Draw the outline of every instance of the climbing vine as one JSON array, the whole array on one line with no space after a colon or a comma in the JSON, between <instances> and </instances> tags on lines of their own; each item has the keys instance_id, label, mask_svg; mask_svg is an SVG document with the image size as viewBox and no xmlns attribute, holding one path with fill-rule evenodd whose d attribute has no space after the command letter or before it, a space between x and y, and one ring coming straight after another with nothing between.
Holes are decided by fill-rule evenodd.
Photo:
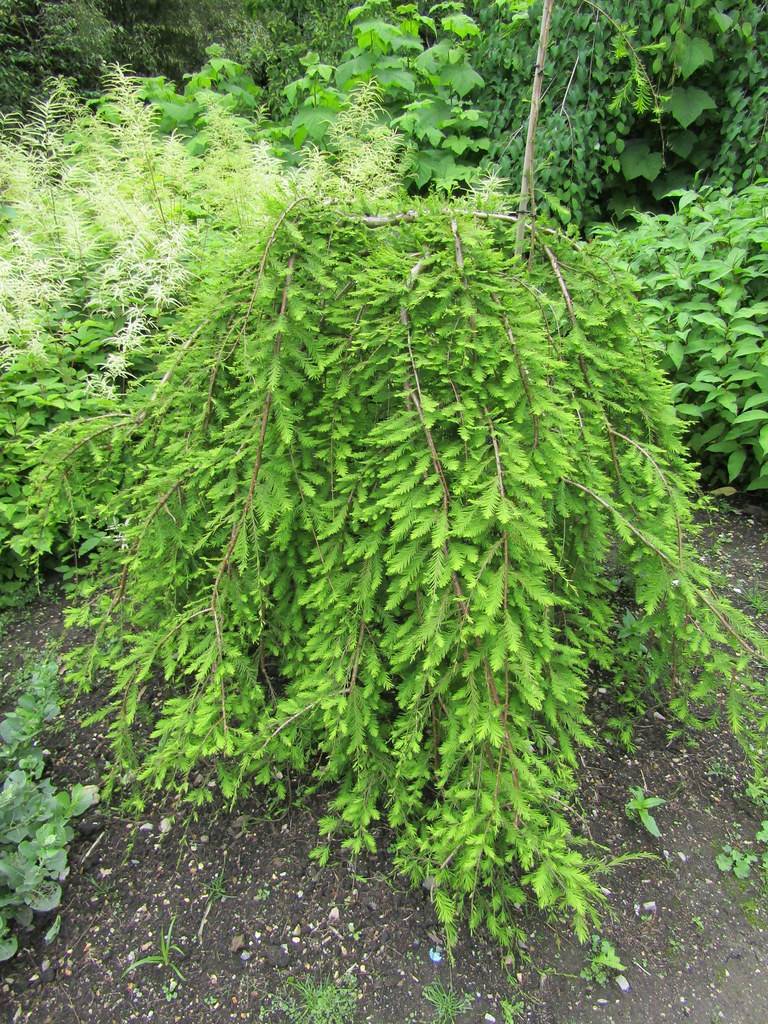
<instances>
[{"instance_id":1,"label":"climbing vine","mask_svg":"<svg viewBox=\"0 0 768 1024\"><path fill-rule=\"evenodd\" d=\"M655 0L632 6L583 0L564 0L555 4L539 128L539 200L549 204L565 222L587 223L624 213L627 208L653 209L670 190L691 187L697 175L713 184L743 188L767 173L768 161L766 102L768 95L768 65L759 41L768 27L764 6L749 0L711 4L700 1L667 3ZM472 57L486 84L475 101L489 116L490 157L516 184L521 166L530 91L529 81L542 3L510 16L507 3L477 3L481 33Z\"/></svg>"}]
</instances>

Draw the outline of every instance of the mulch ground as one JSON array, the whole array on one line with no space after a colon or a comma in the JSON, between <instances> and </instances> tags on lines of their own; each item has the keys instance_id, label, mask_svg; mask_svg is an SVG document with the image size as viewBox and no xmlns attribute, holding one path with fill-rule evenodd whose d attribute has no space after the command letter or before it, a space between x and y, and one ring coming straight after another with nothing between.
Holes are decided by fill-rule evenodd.
<instances>
[{"instance_id":1,"label":"mulch ground","mask_svg":"<svg viewBox=\"0 0 768 1024\"><path fill-rule=\"evenodd\" d=\"M71 850L59 938L44 945L45 919L24 936L18 956L0 967L0 1020L45 1024L279 1022L286 1019L277 1002L289 980L354 978L358 1000L355 1021L389 1024L435 1020L423 989L436 980L469 1003L456 1022L551 1024L649 1024L653 1022L760 1024L768 1021L768 903L758 870L746 882L719 871L714 859L725 844L751 851L763 815L746 797L744 761L730 737L720 732L670 740L666 721L656 712L641 720L632 754L609 742L599 751L583 752L580 818L583 832L610 855L644 852L651 856L629 861L604 874L608 910L599 935L612 943L623 963L628 990L622 991L613 975L604 986L580 977L591 955L564 927L533 913L520 921L528 937L514 957L504 958L486 936L462 933L451 963L441 948L439 930L427 890L411 890L392 870L385 831L380 833L380 853L354 861L340 858L320 870L309 857L325 802L321 796L280 809L254 799L230 812L216 801L194 816L187 805L166 801L147 805L139 818L102 805L81 821ZM768 604L768 548L765 512L748 505L716 514L708 530L707 558L722 570L726 592L760 622ZM51 774L60 784L100 781L109 753L103 727L79 724L99 694L79 698L47 738ZM61 594L50 587L33 604L4 619L0 641L0 681L7 691L20 662L61 634ZM623 813L633 785L667 801L655 812L662 834L657 841ZM136 960L157 952L159 935L172 924L180 981L171 970L154 964L128 970Z\"/></svg>"}]
</instances>

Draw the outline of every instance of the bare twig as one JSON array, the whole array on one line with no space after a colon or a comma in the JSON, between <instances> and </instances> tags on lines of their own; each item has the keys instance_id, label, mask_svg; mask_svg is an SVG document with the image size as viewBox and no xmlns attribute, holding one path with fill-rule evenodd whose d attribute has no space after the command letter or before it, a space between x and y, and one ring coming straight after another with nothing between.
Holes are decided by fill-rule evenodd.
<instances>
[{"instance_id":1,"label":"bare twig","mask_svg":"<svg viewBox=\"0 0 768 1024\"><path fill-rule=\"evenodd\" d=\"M522 255L525 231L525 215L534 204L534 175L535 139L540 109L543 79L554 0L544 0L540 25L540 30L536 60L523 166L519 212L520 216L517 227L515 250L517 257Z\"/></svg>"}]
</instances>

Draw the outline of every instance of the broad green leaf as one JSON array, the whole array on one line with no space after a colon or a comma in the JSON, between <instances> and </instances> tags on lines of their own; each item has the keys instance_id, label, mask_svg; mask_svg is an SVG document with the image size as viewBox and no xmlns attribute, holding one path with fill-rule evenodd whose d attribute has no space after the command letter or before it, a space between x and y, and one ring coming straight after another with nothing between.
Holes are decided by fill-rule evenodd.
<instances>
[{"instance_id":1,"label":"broad green leaf","mask_svg":"<svg viewBox=\"0 0 768 1024\"><path fill-rule=\"evenodd\" d=\"M52 881L48 881L41 884L31 895L27 897L26 902L31 909L38 912L46 912L54 909L61 903L62 891L61 886L57 883Z\"/></svg>"},{"instance_id":2,"label":"broad green leaf","mask_svg":"<svg viewBox=\"0 0 768 1024\"><path fill-rule=\"evenodd\" d=\"M62 922L61 914L58 913L54 921L45 933L44 940L47 944L52 942L58 935L60 931Z\"/></svg>"},{"instance_id":3,"label":"broad green leaf","mask_svg":"<svg viewBox=\"0 0 768 1024\"><path fill-rule=\"evenodd\" d=\"M16 953L18 949L18 939L13 935L6 935L0 938L0 962L11 959Z\"/></svg>"},{"instance_id":4,"label":"broad green leaf","mask_svg":"<svg viewBox=\"0 0 768 1024\"><path fill-rule=\"evenodd\" d=\"M484 86L484 80L466 61L461 63L451 64L443 68L440 73L440 82L454 91L458 96L463 98L474 89Z\"/></svg>"},{"instance_id":5,"label":"broad green leaf","mask_svg":"<svg viewBox=\"0 0 768 1024\"><path fill-rule=\"evenodd\" d=\"M761 409L753 409L741 413L735 418L734 423L754 422L768 419L768 411Z\"/></svg>"},{"instance_id":6,"label":"broad green leaf","mask_svg":"<svg viewBox=\"0 0 768 1024\"><path fill-rule=\"evenodd\" d=\"M715 102L707 92L697 87L678 87L672 89L667 103L666 108L683 128L688 128L705 111L716 107Z\"/></svg>"},{"instance_id":7,"label":"broad green leaf","mask_svg":"<svg viewBox=\"0 0 768 1024\"><path fill-rule=\"evenodd\" d=\"M74 816L78 816L82 814L99 800L99 791L97 786L93 785L87 785L75 784L72 789L70 799L70 813Z\"/></svg>"},{"instance_id":8,"label":"broad green leaf","mask_svg":"<svg viewBox=\"0 0 768 1024\"><path fill-rule=\"evenodd\" d=\"M376 71L375 76L381 85L387 87L398 87L409 93L413 93L416 88L416 80L412 73L403 69L389 69L385 68L380 70Z\"/></svg>"},{"instance_id":9,"label":"broad green leaf","mask_svg":"<svg viewBox=\"0 0 768 1024\"><path fill-rule=\"evenodd\" d=\"M671 341L667 347L667 354L677 370L679 369L683 361L684 355L684 350L681 344L677 341Z\"/></svg>"},{"instance_id":10,"label":"broad green leaf","mask_svg":"<svg viewBox=\"0 0 768 1024\"><path fill-rule=\"evenodd\" d=\"M699 36L690 38L683 33L680 47L676 51L676 60L684 79L688 79L702 66L713 62L715 57L714 52L707 40Z\"/></svg>"},{"instance_id":11,"label":"broad green leaf","mask_svg":"<svg viewBox=\"0 0 768 1024\"><path fill-rule=\"evenodd\" d=\"M441 24L444 30L451 32L463 39L469 37L477 36L481 31L473 19L462 13L454 13L441 18Z\"/></svg>"},{"instance_id":12,"label":"broad green leaf","mask_svg":"<svg viewBox=\"0 0 768 1024\"><path fill-rule=\"evenodd\" d=\"M368 78L376 65L376 58L374 54L366 52L338 65L335 72L335 81L340 88L344 88L348 83L360 77Z\"/></svg>"},{"instance_id":13,"label":"broad green leaf","mask_svg":"<svg viewBox=\"0 0 768 1024\"><path fill-rule=\"evenodd\" d=\"M647 142L641 140L628 142L620 157L621 168L625 178L630 181L641 177L652 182L660 173L662 166L662 157L660 153L651 151Z\"/></svg>"},{"instance_id":14,"label":"broad green leaf","mask_svg":"<svg viewBox=\"0 0 768 1024\"><path fill-rule=\"evenodd\" d=\"M741 448L732 453L728 458L727 469L729 482L734 480L740 473L743 467L747 457L747 453L745 449Z\"/></svg>"}]
</instances>

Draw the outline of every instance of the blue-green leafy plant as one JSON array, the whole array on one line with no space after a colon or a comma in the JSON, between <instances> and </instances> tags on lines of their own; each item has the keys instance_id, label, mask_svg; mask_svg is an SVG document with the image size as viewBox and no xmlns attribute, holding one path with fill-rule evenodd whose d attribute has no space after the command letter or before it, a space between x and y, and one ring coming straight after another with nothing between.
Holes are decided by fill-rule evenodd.
<instances>
[{"instance_id":1,"label":"blue-green leafy plant","mask_svg":"<svg viewBox=\"0 0 768 1024\"><path fill-rule=\"evenodd\" d=\"M68 847L73 836L70 820L86 811L99 798L96 787L77 784L68 792L58 789L44 776L45 758L39 739L42 728L58 714L57 662L51 657L33 666L22 680L22 694L14 709L0 721L0 960L10 959L16 952L19 944L14 929L30 925L34 912L50 912L60 905L62 894L61 883L68 875ZM59 927L56 921L48 933L51 939Z\"/></svg>"}]
</instances>

